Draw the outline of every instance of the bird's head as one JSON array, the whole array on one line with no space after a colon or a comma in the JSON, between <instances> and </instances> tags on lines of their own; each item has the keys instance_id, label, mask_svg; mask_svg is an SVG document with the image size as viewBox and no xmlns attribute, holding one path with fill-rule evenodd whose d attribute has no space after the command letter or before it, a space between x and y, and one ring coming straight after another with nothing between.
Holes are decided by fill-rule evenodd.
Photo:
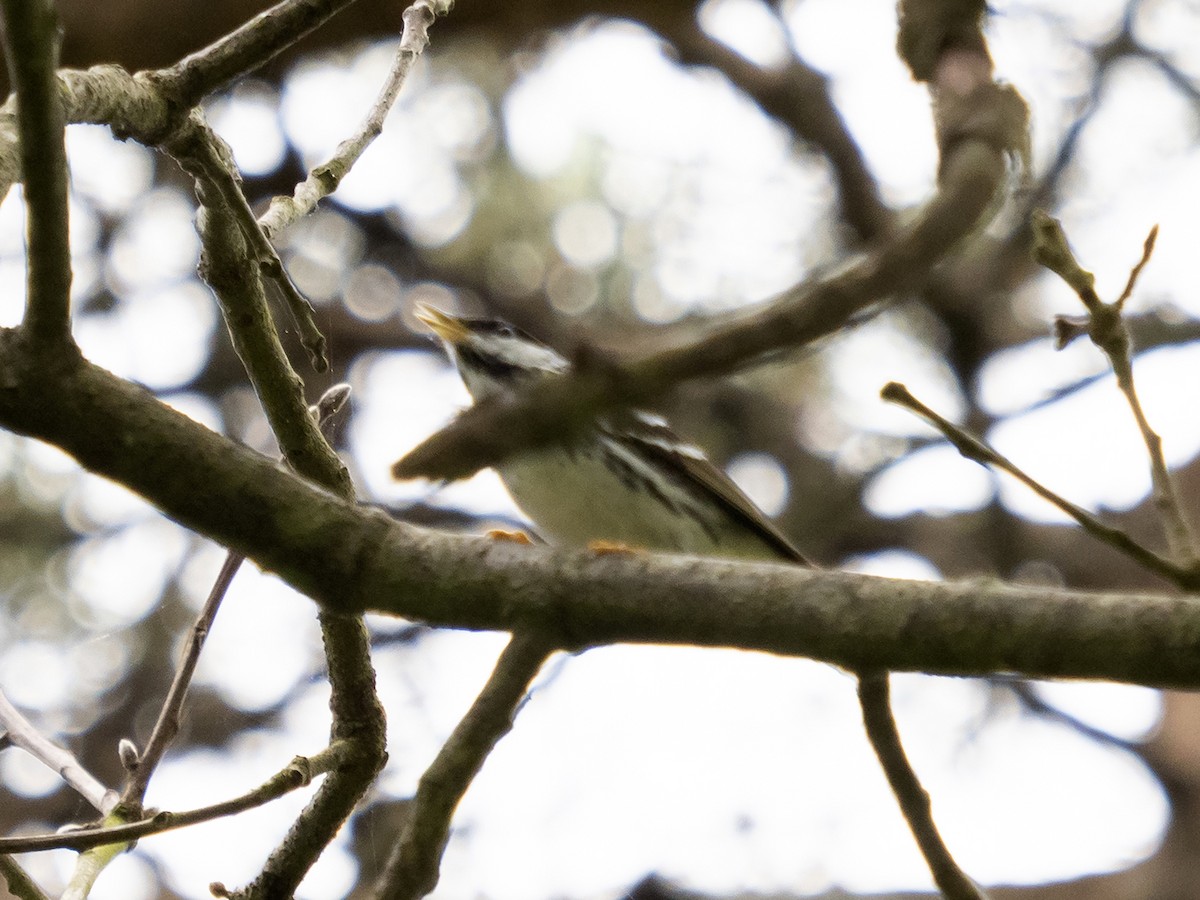
<instances>
[{"instance_id":1,"label":"bird's head","mask_svg":"<svg viewBox=\"0 0 1200 900\"><path fill-rule=\"evenodd\" d=\"M416 311L416 318L430 328L444 343L472 397L477 401L495 395L517 390L541 378L564 372L569 366L568 361L553 350L520 330L502 321L491 319L456 317L423 303Z\"/></svg>"}]
</instances>

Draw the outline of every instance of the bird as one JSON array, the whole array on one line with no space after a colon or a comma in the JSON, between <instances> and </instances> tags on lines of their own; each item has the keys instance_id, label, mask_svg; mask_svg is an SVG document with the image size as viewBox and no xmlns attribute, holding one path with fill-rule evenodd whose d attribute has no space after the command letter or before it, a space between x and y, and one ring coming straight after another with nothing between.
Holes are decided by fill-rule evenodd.
<instances>
[{"instance_id":1,"label":"bird","mask_svg":"<svg viewBox=\"0 0 1200 900\"><path fill-rule=\"evenodd\" d=\"M495 466L512 499L548 543L571 547L618 548L734 558L783 561L809 566L810 562L737 485L696 447L679 439L662 417L635 409L600 415L593 424L564 441L518 453ZM414 315L440 339L475 403L516 393L539 380L567 373L572 364L559 353L511 324L497 319L454 316L428 304L421 304Z\"/></svg>"}]
</instances>

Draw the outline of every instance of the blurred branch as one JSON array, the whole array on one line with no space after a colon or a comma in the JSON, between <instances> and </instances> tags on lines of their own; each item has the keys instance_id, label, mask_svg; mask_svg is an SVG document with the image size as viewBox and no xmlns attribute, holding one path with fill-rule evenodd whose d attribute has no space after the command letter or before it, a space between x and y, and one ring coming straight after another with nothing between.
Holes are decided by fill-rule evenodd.
<instances>
[{"instance_id":1,"label":"blurred branch","mask_svg":"<svg viewBox=\"0 0 1200 900\"><path fill-rule=\"evenodd\" d=\"M452 423L414 449L392 469L397 478L457 479L513 454L586 426L603 409L642 401L688 379L726 375L778 351L794 348L836 331L872 303L924 284L932 266L972 231L988 213L1005 178L1007 159L1027 151L1026 110L1017 93L991 82L991 67L975 22L975 32L957 23L951 44L940 27L910 29L904 56L920 79L930 80L942 157L939 171L940 191L911 225L842 273L793 288L754 315L728 319L694 343L638 359L621 366L590 360L567 375L544 380L517 395L475 404Z\"/></svg>"},{"instance_id":2,"label":"blurred branch","mask_svg":"<svg viewBox=\"0 0 1200 900\"><path fill-rule=\"evenodd\" d=\"M36 197L43 193L39 186L45 184L61 206L61 244L66 247L66 181L61 122L107 124L119 138L133 138L148 146L157 146L186 124L192 108L205 98L259 67L352 4L353 0L283 0L217 41L168 68L131 73L116 65L96 65L84 71L62 70L55 74L58 53L45 52L44 44L52 39L57 49L56 19L37 12L51 9L46 0L35 3L4 0L21 16L9 26L11 40L15 39L14 27L20 27L19 53L8 53L9 64L27 67L13 76L20 91L22 73L30 84L41 81L38 96L20 112L12 96L0 109L0 199L21 175L16 159L19 152L19 134L31 128L17 118L31 115L37 137L31 144ZM69 258L60 247L39 289L48 292L62 286L60 303L65 303L70 273ZM430 0L441 13L450 5L446 0ZM57 330L65 330L65 310L60 309ZM63 159L61 172L52 163L55 158ZM57 142L45 142L57 131Z\"/></svg>"},{"instance_id":3,"label":"blurred branch","mask_svg":"<svg viewBox=\"0 0 1200 900\"><path fill-rule=\"evenodd\" d=\"M693 10L686 10L684 15L672 16L670 7L648 4L638 17L672 42L682 62L715 67L758 104L763 112L785 124L795 136L820 151L831 167L843 215L856 234L866 241L878 239L892 228L892 214L880 197L875 179L831 98L826 77L791 50L792 56L784 66L767 68L757 65L726 45L708 35L700 28Z\"/></svg>"},{"instance_id":4,"label":"blurred branch","mask_svg":"<svg viewBox=\"0 0 1200 900\"><path fill-rule=\"evenodd\" d=\"M1108 525L1086 510L1060 496L1031 477L1010 460L952 423L915 398L904 385L891 381L881 392L883 399L901 406L915 413L939 430L963 457L985 466L990 466L1006 472L1072 518L1090 535L1122 552L1140 565L1182 587L1193 588L1200 586L1200 572L1181 566L1140 544L1123 531Z\"/></svg>"},{"instance_id":5,"label":"blurred branch","mask_svg":"<svg viewBox=\"0 0 1200 900\"><path fill-rule=\"evenodd\" d=\"M432 0L418 0L403 12L404 27L399 45L387 78L364 122L353 136L342 141L329 160L313 168L306 180L297 185L292 197L275 196L267 212L257 221L267 240L273 238L284 228L311 212L324 197L334 192L365 150L382 131L385 119L393 105L413 65L428 44L428 29L437 14Z\"/></svg>"},{"instance_id":6,"label":"blurred branch","mask_svg":"<svg viewBox=\"0 0 1200 900\"><path fill-rule=\"evenodd\" d=\"M344 742L335 742L322 751L309 757L296 757L283 769L258 787L240 796L211 805L181 812L159 811L140 821L104 827L90 827L48 834L0 838L0 853L36 852L62 848L84 851L107 846L128 844L147 836L222 818L262 806L311 783L314 778L333 771L345 762L349 749Z\"/></svg>"},{"instance_id":7,"label":"blurred branch","mask_svg":"<svg viewBox=\"0 0 1200 900\"><path fill-rule=\"evenodd\" d=\"M517 630L511 637L482 691L422 776L407 820L373 895L380 900L417 900L433 891L438 882L441 859L449 838L451 818L468 787L499 740L511 730L515 716L527 694L532 681L548 657L557 649L555 643L542 633Z\"/></svg>"},{"instance_id":8,"label":"blurred branch","mask_svg":"<svg viewBox=\"0 0 1200 900\"><path fill-rule=\"evenodd\" d=\"M1015 697L1025 711L1040 718L1065 726L1094 742L1142 757L1142 749L1138 744L1097 728L1053 705L1040 696L1036 688L1026 680L1001 677L990 679L992 686L1008 691Z\"/></svg>"},{"instance_id":9,"label":"blurred branch","mask_svg":"<svg viewBox=\"0 0 1200 900\"><path fill-rule=\"evenodd\" d=\"M945 900L986 900L986 895L958 866L944 843L933 819L930 797L921 785L905 753L891 708L889 677L886 672L858 674L858 694L867 736L938 888Z\"/></svg>"},{"instance_id":10,"label":"blurred branch","mask_svg":"<svg viewBox=\"0 0 1200 900\"><path fill-rule=\"evenodd\" d=\"M27 259L25 327L33 341L57 346L70 342L70 289L72 274L68 229L68 176L64 134L64 116L56 75L61 37L58 28L58 17L52 0L3 0L0 6L3 12L5 54L17 97L16 115L20 168L27 214Z\"/></svg>"},{"instance_id":11,"label":"blurred branch","mask_svg":"<svg viewBox=\"0 0 1200 900\"><path fill-rule=\"evenodd\" d=\"M107 813L117 804L118 796L116 792L108 789L83 766L73 754L44 736L37 729L8 699L0 689L0 728L4 728L4 737L7 742L22 749L57 773L94 808L103 814Z\"/></svg>"}]
</instances>

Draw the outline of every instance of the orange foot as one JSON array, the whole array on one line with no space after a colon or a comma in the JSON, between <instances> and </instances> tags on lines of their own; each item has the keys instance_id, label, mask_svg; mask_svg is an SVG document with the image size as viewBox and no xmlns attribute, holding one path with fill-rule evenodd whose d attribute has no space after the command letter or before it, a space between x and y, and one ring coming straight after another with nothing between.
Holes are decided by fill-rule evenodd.
<instances>
[{"instance_id":1,"label":"orange foot","mask_svg":"<svg viewBox=\"0 0 1200 900\"><path fill-rule=\"evenodd\" d=\"M527 533L519 531L511 531L500 529L494 529L487 532L486 536L494 540L530 545L533 545L533 540Z\"/></svg>"},{"instance_id":2,"label":"orange foot","mask_svg":"<svg viewBox=\"0 0 1200 900\"><path fill-rule=\"evenodd\" d=\"M603 555L612 554L633 554L639 552L638 549L622 542L602 540L596 540L588 542L588 549L594 553Z\"/></svg>"}]
</instances>

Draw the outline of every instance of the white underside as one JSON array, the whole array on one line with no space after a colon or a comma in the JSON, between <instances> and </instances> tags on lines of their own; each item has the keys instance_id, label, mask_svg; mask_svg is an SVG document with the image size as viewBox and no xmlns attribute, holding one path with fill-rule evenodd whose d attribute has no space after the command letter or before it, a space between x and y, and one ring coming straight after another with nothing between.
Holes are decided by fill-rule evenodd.
<instances>
[{"instance_id":1,"label":"white underside","mask_svg":"<svg viewBox=\"0 0 1200 900\"><path fill-rule=\"evenodd\" d=\"M644 490L633 490L620 476L602 464L596 455L577 452L572 458L560 450L526 454L499 467L500 474L511 495L547 542L569 546L583 546L594 541L608 541L651 550L707 555L775 559L779 554L747 527L727 519L718 510L704 506L709 515L703 515L692 495L669 484L664 491L679 508L691 511L686 515L669 513L660 500Z\"/></svg>"}]
</instances>

